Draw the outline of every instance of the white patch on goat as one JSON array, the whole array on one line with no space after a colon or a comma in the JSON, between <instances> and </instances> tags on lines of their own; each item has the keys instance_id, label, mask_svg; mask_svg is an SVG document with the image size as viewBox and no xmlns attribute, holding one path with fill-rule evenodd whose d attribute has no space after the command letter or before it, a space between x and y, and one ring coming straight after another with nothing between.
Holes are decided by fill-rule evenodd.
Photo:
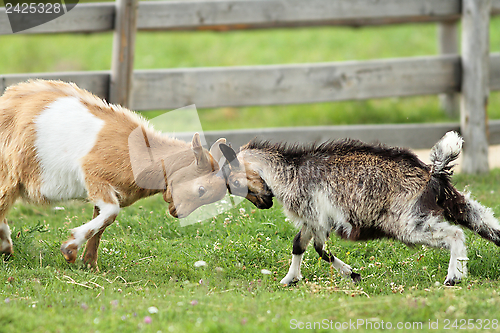
<instances>
[{"instance_id":1,"label":"white patch on goat","mask_svg":"<svg viewBox=\"0 0 500 333\"><path fill-rule=\"evenodd\" d=\"M87 108L75 97L61 97L46 107L35 120L36 128L36 137L35 146L41 169L41 194L50 200L58 201L70 199L83 198L87 196L84 175L81 165L80 159L89 153L96 143L98 133L104 125L104 121L91 114Z\"/></svg>"},{"instance_id":2,"label":"white patch on goat","mask_svg":"<svg viewBox=\"0 0 500 333\"><path fill-rule=\"evenodd\" d=\"M336 205L332 201L324 191L318 190L313 195L313 204L317 212L317 220L318 226L317 230L324 231L320 234L316 234L316 237L319 237L322 242L326 242L326 236L332 228L335 232L340 233L348 237L349 237L352 231L352 225L348 223L345 213Z\"/></svg>"}]
</instances>

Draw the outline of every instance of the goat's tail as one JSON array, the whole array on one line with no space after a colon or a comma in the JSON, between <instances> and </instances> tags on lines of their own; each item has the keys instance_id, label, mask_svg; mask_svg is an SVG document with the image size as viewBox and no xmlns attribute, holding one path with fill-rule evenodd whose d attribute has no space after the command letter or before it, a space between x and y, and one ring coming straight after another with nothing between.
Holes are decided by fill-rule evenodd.
<instances>
[{"instance_id":1,"label":"goat's tail","mask_svg":"<svg viewBox=\"0 0 500 333\"><path fill-rule=\"evenodd\" d=\"M462 148L463 139L456 132L450 131L443 136L434 146L431 151L430 156L431 164L432 166L431 173L436 176L440 174L451 175L451 170L454 165L450 163L458 158Z\"/></svg>"},{"instance_id":2,"label":"goat's tail","mask_svg":"<svg viewBox=\"0 0 500 333\"><path fill-rule=\"evenodd\" d=\"M437 193L437 204L444 209L445 218L450 221L461 225L470 229L478 234L482 237L500 246L500 226L491 209L482 205L471 198L470 193L461 193L453 186L450 180L451 170L454 165L450 163L457 159L461 151L463 140L456 132L448 132L442 139L435 144L431 151L430 157L431 163L431 182Z\"/></svg>"}]
</instances>

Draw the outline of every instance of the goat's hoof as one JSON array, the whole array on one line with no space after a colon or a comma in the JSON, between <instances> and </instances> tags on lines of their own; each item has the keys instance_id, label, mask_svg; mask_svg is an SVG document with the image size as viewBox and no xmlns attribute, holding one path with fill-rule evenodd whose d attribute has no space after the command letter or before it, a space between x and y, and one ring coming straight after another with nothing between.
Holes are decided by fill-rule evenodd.
<instances>
[{"instance_id":1,"label":"goat's hoof","mask_svg":"<svg viewBox=\"0 0 500 333\"><path fill-rule=\"evenodd\" d=\"M291 287L296 286L300 280L298 279L296 279L291 281L287 284L283 284L284 286Z\"/></svg>"},{"instance_id":2,"label":"goat's hoof","mask_svg":"<svg viewBox=\"0 0 500 333\"><path fill-rule=\"evenodd\" d=\"M0 252L0 254L3 254L6 258L10 257L13 253L13 248L11 244L8 245L10 246L5 246Z\"/></svg>"},{"instance_id":3,"label":"goat's hoof","mask_svg":"<svg viewBox=\"0 0 500 333\"><path fill-rule=\"evenodd\" d=\"M13 253L11 252L2 252L4 261L8 261L9 260L13 257Z\"/></svg>"},{"instance_id":4,"label":"goat's hoof","mask_svg":"<svg viewBox=\"0 0 500 333\"><path fill-rule=\"evenodd\" d=\"M77 245L75 244L67 244L67 242L66 242L61 245L61 252L65 259L68 263L74 263L76 260L78 249Z\"/></svg>"},{"instance_id":5,"label":"goat's hoof","mask_svg":"<svg viewBox=\"0 0 500 333\"><path fill-rule=\"evenodd\" d=\"M357 283L361 281L361 275L357 273L353 272L350 275L350 276L354 283Z\"/></svg>"},{"instance_id":6,"label":"goat's hoof","mask_svg":"<svg viewBox=\"0 0 500 333\"><path fill-rule=\"evenodd\" d=\"M460 283L461 281L461 279L456 277L452 278L448 279L447 277L444 283L445 286L455 286L455 285Z\"/></svg>"},{"instance_id":7,"label":"goat's hoof","mask_svg":"<svg viewBox=\"0 0 500 333\"><path fill-rule=\"evenodd\" d=\"M281 285L286 287L290 286L294 286L301 280L302 276L298 277L297 277L290 279L286 278L286 277L281 280L280 283Z\"/></svg>"},{"instance_id":8,"label":"goat's hoof","mask_svg":"<svg viewBox=\"0 0 500 333\"><path fill-rule=\"evenodd\" d=\"M87 268L88 269L92 271L99 272L99 269L97 263L97 258L92 258L85 256L83 259L84 263Z\"/></svg>"},{"instance_id":9,"label":"goat's hoof","mask_svg":"<svg viewBox=\"0 0 500 333\"><path fill-rule=\"evenodd\" d=\"M86 266L89 271L93 272L98 273L100 272L99 267L95 264L87 263Z\"/></svg>"}]
</instances>

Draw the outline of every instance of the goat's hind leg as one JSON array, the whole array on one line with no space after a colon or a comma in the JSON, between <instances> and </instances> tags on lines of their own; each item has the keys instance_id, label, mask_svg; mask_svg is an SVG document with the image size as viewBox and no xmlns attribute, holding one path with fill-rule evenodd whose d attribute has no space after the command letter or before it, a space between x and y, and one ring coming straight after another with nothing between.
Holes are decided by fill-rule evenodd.
<instances>
[{"instance_id":1,"label":"goat's hind leg","mask_svg":"<svg viewBox=\"0 0 500 333\"><path fill-rule=\"evenodd\" d=\"M349 277L356 283L361 280L361 275L357 273L353 272L352 268L334 256L328 251L324 251L324 243L316 238L314 242L314 247L316 251L320 256L324 260L332 264L333 267L344 277Z\"/></svg>"},{"instance_id":2,"label":"goat's hind leg","mask_svg":"<svg viewBox=\"0 0 500 333\"><path fill-rule=\"evenodd\" d=\"M311 230L305 227L302 227L301 231L298 232L293 241L292 258L292 262L290 266L289 270L287 274L280 282L280 284L285 285L291 285L299 281L302 277L300 270L301 263L303 255L309 243L312 238L312 234Z\"/></svg>"},{"instance_id":3,"label":"goat's hind leg","mask_svg":"<svg viewBox=\"0 0 500 333\"><path fill-rule=\"evenodd\" d=\"M94 236L87 241L85 249L82 256L84 263L99 272L99 269L97 263L98 253L98 249L100 242L101 237L105 229L101 228ZM99 208L95 205L93 213L93 219L99 215Z\"/></svg>"},{"instance_id":4,"label":"goat's hind leg","mask_svg":"<svg viewBox=\"0 0 500 333\"><path fill-rule=\"evenodd\" d=\"M452 286L460 282L462 278L466 276L467 272L466 264L468 259L467 257L464 232L457 226L451 225L440 216L435 216L431 214L427 214L414 217L406 226L402 232L401 240L406 243L411 244L422 244L438 248L447 248L450 252L450 259L445 285Z\"/></svg>"}]
</instances>

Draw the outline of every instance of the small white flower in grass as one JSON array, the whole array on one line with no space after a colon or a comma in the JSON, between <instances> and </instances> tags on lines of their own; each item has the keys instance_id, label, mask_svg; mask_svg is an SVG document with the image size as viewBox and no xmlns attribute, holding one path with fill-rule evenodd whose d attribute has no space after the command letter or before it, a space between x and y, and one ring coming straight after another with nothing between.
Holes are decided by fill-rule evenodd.
<instances>
[{"instance_id":1,"label":"small white flower in grass","mask_svg":"<svg viewBox=\"0 0 500 333\"><path fill-rule=\"evenodd\" d=\"M59 206L57 206L53 208L53 210L58 211L66 210L64 209L66 208Z\"/></svg>"},{"instance_id":2,"label":"small white flower in grass","mask_svg":"<svg viewBox=\"0 0 500 333\"><path fill-rule=\"evenodd\" d=\"M271 271L266 269L262 269L261 272L262 274L267 275L271 275L272 273Z\"/></svg>"},{"instance_id":3,"label":"small white flower in grass","mask_svg":"<svg viewBox=\"0 0 500 333\"><path fill-rule=\"evenodd\" d=\"M203 267L207 265L207 263L205 261L201 260L197 261L194 264L195 267Z\"/></svg>"},{"instance_id":4,"label":"small white flower in grass","mask_svg":"<svg viewBox=\"0 0 500 333\"><path fill-rule=\"evenodd\" d=\"M154 306L152 306L148 308L148 312L152 314L154 314L158 313L159 309Z\"/></svg>"},{"instance_id":5,"label":"small white flower in grass","mask_svg":"<svg viewBox=\"0 0 500 333\"><path fill-rule=\"evenodd\" d=\"M240 214L245 214L246 212L245 208L240 208L239 210Z\"/></svg>"}]
</instances>

